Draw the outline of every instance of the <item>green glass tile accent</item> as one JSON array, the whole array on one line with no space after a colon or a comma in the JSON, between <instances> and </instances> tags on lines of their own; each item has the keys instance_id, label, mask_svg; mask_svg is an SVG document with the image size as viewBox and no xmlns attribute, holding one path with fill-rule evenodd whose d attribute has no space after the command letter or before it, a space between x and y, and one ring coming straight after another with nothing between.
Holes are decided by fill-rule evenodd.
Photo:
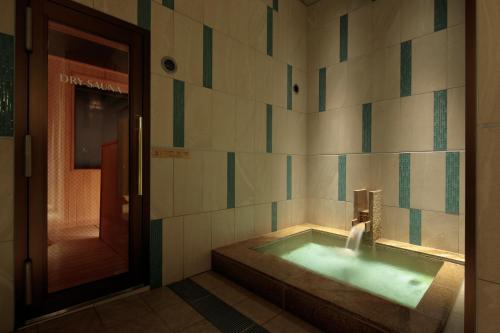
<instances>
[{"instance_id":1,"label":"green glass tile accent","mask_svg":"<svg viewBox=\"0 0 500 333\"><path fill-rule=\"evenodd\" d=\"M204 25L203 30L203 86L207 88L212 88L212 68L213 46L213 31L211 27Z\"/></svg>"},{"instance_id":2,"label":"green glass tile accent","mask_svg":"<svg viewBox=\"0 0 500 333\"><path fill-rule=\"evenodd\" d=\"M279 10L279 0L273 0L273 8L277 13Z\"/></svg>"},{"instance_id":3,"label":"green glass tile accent","mask_svg":"<svg viewBox=\"0 0 500 333\"><path fill-rule=\"evenodd\" d=\"M277 231L278 220L277 215L278 215L277 206L277 202L272 202L272 229L270 230L274 231L272 232Z\"/></svg>"},{"instance_id":4,"label":"green glass tile accent","mask_svg":"<svg viewBox=\"0 0 500 333\"><path fill-rule=\"evenodd\" d=\"M174 84L173 117L173 147L184 147L184 97L185 85L184 81L174 80Z\"/></svg>"},{"instance_id":5,"label":"green glass tile accent","mask_svg":"<svg viewBox=\"0 0 500 333\"><path fill-rule=\"evenodd\" d=\"M319 69L319 112L327 111L326 110L326 68L323 68Z\"/></svg>"},{"instance_id":6,"label":"green glass tile accent","mask_svg":"<svg viewBox=\"0 0 500 333\"><path fill-rule=\"evenodd\" d=\"M291 200L292 198L292 156L288 155L287 158L287 200Z\"/></svg>"},{"instance_id":7,"label":"green glass tile accent","mask_svg":"<svg viewBox=\"0 0 500 333\"><path fill-rule=\"evenodd\" d=\"M366 103L368 104L363 104L362 111L362 152L367 153L371 152L371 138L372 116L372 104L370 103Z\"/></svg>"},{"instance_id":8,"label":"green glass tile accent","mask_svg":"<svg viewBox=\"0 0 500 333\"><path fill-rule=\"evenodd\" d=\"M145 29L150 30L151 26L151 1L149 0L138 0L137 7L138 5L137 12L137 21L139 26Z\"/></svg>"},{"instance_id":9,"label":"green glass tile accent","mask_svg":"<svg viewBox=\"0 0 500 333\"><path fill-rule=\"evenodd\" d=\"M401 43L400 50L400 96L403 97L410 96L411 94L412 65L412 44L411 40Z\"/></svg>"},{"instance_id":10,"label":"green glass tile accent","mask_svg":"<svg viewBox=\"0 0 500 333\"><path fill-rule=\"evenodd\" d=\"M434 31L437 31L442 30L447 28L447 0L434 0Z\"/></svg>"},{"instance_id":11,"label":"green glass tile accent","mask_svg":"<svg viewBox=\"0 0 500 333\"><path fill-rule=\"evenodd\" d=\"M399 156L399 208L410 208L410 187L411 157L409 153L400 153Z\"/></svg>"},{"instance_id":12,"label":"green glass tile accent","mask_svg":"<svg viewBox=\"0 0 500 333\"><path fill-rule=\"evenodd\" d=\"M460 187L460 152L447 152L446 155L446 203L445 212L449 214L459 214Z\"/></svg>"},{"instance_id":13,"label":"green glass tile accent","mask_svg":"<svg viewBox=\"0 0 500 333\"><path fill-rule=\"evenodd\" d=\"M346 61L348 56L348 16L347 14L340 16L340 46L339 50L340 62Z\"/></svg>"},{"instance_id":14,"label":"green glass tile accent","mask_svg":"<svg viewBox=\"0 0 500 333\"><path fill-rule=\"evenodd\" d=\"M447 92L448 91L444 90L434 92L434 151L443 151L447 149Z\"/></svg>"},{"instance_id":15,"label":"green glass tile accent","mask_svg":"<svg viewBox=\"0 0 500 333\"><path fill-rule=\"evenodd\" d=\"M227 208L234 208L235 206L235 153L233 152L228 152L227 155Z\"/></svg>"},{"instance_id":16,"label":"green glass tile accent","mask_svg":"<svg viewBox=\"0 0 500 333\"><path fill-rule=\"evenodd\" d=\"M338 158L338 200L341 201L346 201L346 155L340 155Z\"/></svg>"},{"instance_id":17,"label":"green glass tile accent","mask_svg":"<svg viewBox=\"0 0 500 333\"><path fill-rule=\"evenodd\" d=\"M421 245L421 210L419 209L412 209L414 208L410 209L410 218L409 239L411 244L417 245Z\"/></svg>"},{"instance_id":18,"label":"green glass tile accent","mask_svg":"<svg viewBox=\"0 0 500 333\"><path fill-rule=\"evenodd\" d=\"M150 284L151 288L158 288L162 287L162 251L163 253L162 238L163 233L162 230L162 219L152 220L150 224Z\"/></svg>"},{"instance_id":19,"label":"green glass tile accent","mask_svg":"<svg viewBox=\"0 0 500 333\"><path fill-rule=\"evenodd\" d=\"M162 0L163 7L164 6L165 6L173 10L174 10L175 4L175 0Z\"/></svg>"},{"instance_id":20,"label":"green glass tile accent","mask_svg":"<svg viewBox=\"0 0 500 333\"><path fill-rule=\"evenodd\" d=\"M266 152L268 153L272 153L272 138L273 118L273 114L272 105L266 104Z\"/></svg>"},{"instance_id":21,"label":"green glass tile accent","mask_svg":"<svg viewBox=\"0 0 500 333\"><path fill-rule=\"evenodd\" d=\"M272 56L273 56L273 8L269 7L267 7L267 55Z\"/></svg>"},{"instance_id":22,"label":"green glass tile accent","mask_svg":"<svg viewBox=\"0 0 500 333\"><path fill-rule=\"evenodd\" d=\"M6 34L0 33L0 136L13 136L14 132L13 104L14 82L14 37Z\"/></svg>"},{"instance_id":23,"label":"green glass tile accent","mask_svg":"<svg viewBox=\"0 0 500 333\"><path fill-rule=\"evenodd\" d=\"M292 110L292 89L293 81L292 72L293 70L292 65L288 64L287 67L287 110Z\"/></svg>"}]
</instances>

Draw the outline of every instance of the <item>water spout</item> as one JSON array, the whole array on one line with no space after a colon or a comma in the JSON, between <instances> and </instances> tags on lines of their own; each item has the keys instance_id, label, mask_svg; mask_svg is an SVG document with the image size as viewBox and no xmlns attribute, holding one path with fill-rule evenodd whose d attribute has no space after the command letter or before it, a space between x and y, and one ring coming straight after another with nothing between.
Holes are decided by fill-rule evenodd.
<instances>
[{"instance_id":1,"label":"water spout","mask_svg":"<svg viewBox=\"0 0 500 333\"><path fill-rule=\"evenodd\" d=\"M358 251L365 228L366 227L365 223L358 223L351 228L349 235L346 242L346 248L356 252Z\"/></svg>"}]
</instances>

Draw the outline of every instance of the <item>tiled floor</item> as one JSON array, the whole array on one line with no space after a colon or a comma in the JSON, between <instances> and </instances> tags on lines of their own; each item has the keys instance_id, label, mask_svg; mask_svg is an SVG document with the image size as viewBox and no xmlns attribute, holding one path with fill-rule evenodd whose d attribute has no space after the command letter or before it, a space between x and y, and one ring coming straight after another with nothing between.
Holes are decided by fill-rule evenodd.
<instances>
[{"instance_id":1,"label":"tiled floor","mask_svg":"<svg viewBox=\"0 0 500 333\"><path fill-rule=\"evenodd\" d=\"M168 288L161 288L99 305L70 315L49 321L22 331L26 332L69 332L73 333L86 332L118 332L122 333L131 332L220 332L212 324ZM191 278L198 284L270 332L320 332L316 328L235 284L213 272L207 272Z\"/></svg>"}]
</instances>

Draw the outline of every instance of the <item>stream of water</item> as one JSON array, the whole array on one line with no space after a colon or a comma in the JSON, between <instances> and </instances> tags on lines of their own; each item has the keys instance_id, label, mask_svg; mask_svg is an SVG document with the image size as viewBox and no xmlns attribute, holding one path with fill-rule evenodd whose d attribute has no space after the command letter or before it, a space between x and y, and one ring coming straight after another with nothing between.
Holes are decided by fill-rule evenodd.
<instances>
[{"instance_id":1,"label":"stream of water","mask_svg":"<svg viewBox=\"0 0 500 333\"><path fill-rule=\"evenodd\" d=\"M359 223L357 224L351 228L349 235L347 239L345 247L355 252L358 252L361 241L365 228L365 224L363 223Z\"/></svg>"}]
</instances>

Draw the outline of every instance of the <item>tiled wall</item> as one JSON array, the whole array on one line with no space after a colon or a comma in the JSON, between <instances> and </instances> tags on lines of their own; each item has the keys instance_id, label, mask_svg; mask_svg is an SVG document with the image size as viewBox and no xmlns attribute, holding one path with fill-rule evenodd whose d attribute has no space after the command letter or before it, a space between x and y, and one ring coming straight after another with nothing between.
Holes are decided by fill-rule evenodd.
<instances>
[{"instance_id":1,"label":"tiled wall","mask_svg":"<svg viewBox=\"0 0 500 333\"><path fill-rule=\"evenodd\" d=\"M308 160L308 221L349 229L352 216L352 191L359 188L382 189L384 202L382 237L457 252L464 253L464 159L465 47L464 0L386 0L368 1L322 0L308 8Z\"/></svg>"}]
</instances>

